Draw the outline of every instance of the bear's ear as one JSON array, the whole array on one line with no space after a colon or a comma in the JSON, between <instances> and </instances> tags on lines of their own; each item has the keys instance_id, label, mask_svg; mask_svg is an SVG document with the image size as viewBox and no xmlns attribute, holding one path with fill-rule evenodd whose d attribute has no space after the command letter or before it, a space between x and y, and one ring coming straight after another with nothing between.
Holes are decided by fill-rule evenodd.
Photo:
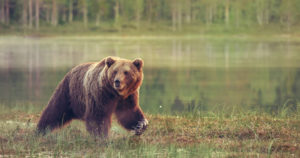
<instances>
[{"instance_id":1,"label":"bear's ear","mask_svg":"<svg viewBox=\"0 0 300 158\"><path fill-rule=\"evenodd\" d=\"M105 61L105 62L108 67L108 68L115 63L115 60L111 57L107 57Z\"/></svg>"},{"instance_id":2,"label":"bear's ear","mask_svg":"<svg viewBox=\"0 0 300 158\"><path fill-rule=\"evenodd\" d=\"M141 69L143 66L143 60L139 58L138 58L134 60L133 63L137 68L138 70L142 70Z\"/></svg>"}]
</instances>

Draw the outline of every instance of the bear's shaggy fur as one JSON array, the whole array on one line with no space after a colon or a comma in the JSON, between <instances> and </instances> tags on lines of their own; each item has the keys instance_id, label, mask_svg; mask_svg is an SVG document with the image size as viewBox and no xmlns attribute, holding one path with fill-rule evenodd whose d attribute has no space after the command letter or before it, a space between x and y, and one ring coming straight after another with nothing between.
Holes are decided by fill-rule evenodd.
<instances>
[{"instance_id":1,"label":"bear's shaggy fur","mask_svg":"<svg viewBox=\"0 0 300 158\"><path fill-rule=\"evenodd\" d=\"M99 62L93 63L87 63L77 66L67 73L57 87L51 98L38 123L37 128L37 132L44 134L48 130L52 131L54 129L62 126L74 119L79 119L85 121L86 128L91 135L107 137L111 124L111 117L114 112L118 121L123 127L129 130L134 130L137 135L141 134L146 129L148 122L143 113L139 105L139 87L141 86L143 78L143 63L142 59L135 59L134 61L113 57L108 57Z\"/></svg>"}]
</instances>

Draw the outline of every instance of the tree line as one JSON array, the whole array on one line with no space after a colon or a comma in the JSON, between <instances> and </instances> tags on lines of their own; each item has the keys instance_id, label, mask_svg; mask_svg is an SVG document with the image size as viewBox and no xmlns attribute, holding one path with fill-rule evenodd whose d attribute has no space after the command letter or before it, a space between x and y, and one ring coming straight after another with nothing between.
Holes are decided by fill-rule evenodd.
<instances>
[{"instance_id":1,"label":"tree line","mask_svg":"<svg viewBox=\"0 0 300 158\"><path fill-rule=\"evenodd\" d=\"M84 27L88 27L92 25L99 26L103 23L110 23L116 28L122 27L126 24L139 30L141 26L150 25L154 23L167 26L174 31L180 31L184 26L193 25L202 25L209 26L215 24L221 25L225 27L236 28L244 26L263 26L272 24L285 26L288 30L293 26L298 25L300 20L300 0L0 0L0 26L14 26L32 29L39 29L40 25L45 26L55 26L75 23L82 23Z\"/></svg>"}]
</instances>

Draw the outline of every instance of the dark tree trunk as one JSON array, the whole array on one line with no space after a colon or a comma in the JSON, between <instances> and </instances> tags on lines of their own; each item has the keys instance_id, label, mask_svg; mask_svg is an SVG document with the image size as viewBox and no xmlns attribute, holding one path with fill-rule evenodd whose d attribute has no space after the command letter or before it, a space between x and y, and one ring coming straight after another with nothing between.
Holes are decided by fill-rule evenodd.
<instances>
[{"instance_id":1,"label":"dark tree trunk","mask_svg":"<svg viewBox=\"0 0 300 158\"><path fill-rule=\"evenodd\" d=\"M73 19L73 0L69 0L69 14L68 19L69 23L72 23Z\"/></svg>"},{"instance_id":2,"label":"dark tree trunk","mask_svg":"<svg viewBox=\"0 0 300 158\"><path fill-rule=\"evenodd\" d=\"M45 12L46 16L45 14L46 20L47 23L51 23L50 20L50 6L48 5L46 6L45 7Z\"/></svg>"},{"instance_id":3,"label":"dark tree trunk","mask_svg":"<svg viewBox=\"0 0 300 158\"><path fill-rule=\"evenodd\" d=\"M171 4L172 16L172 30L175 31L176 31L177 27L176 25L177 23L177 16L176 18L177 10L176 3L172 3L174 4Z\"/></svg>"},{"instance_id":4,"label":"dark tree trunk","mask_svg":"<svg viewBox=\"0 0 300 158\"><path fill-rule=\"evenodd\" d=\"M27 0L23 0L23 8L22 19L22 23L24 28L27 27L27 21L28 15L27 14L28 4Z\"/></svg>"},{"instance_id":5,"label":"dark tree trunk","mask_svg":"<svg viewBox=\"0 0 300 158\"><path fill-rule=\"evenodd\" d=\"M178 30L181 31L182 29L182 6L181 5L183 4L179 3L178 2L177 9L177 20Z\"/></svg>"},{"instance_id":6,"label":"dark tree trunk","mask_svg":"<svg viewBox=\"0 0 300 158\"><path fill-rule=\"evenodd\" d=\"M6 1L2 0L0 2L1 9L0 7L1 11L0 12L0 17L1 23L5 23L5 2Z\"/></svg>"},{"instance_id":7,"label":"dark tree trunk","mask_svg":"<svg viewBox=\"0 0 300 158\"><path fill-rule=\"evenodd\" d=\"M4 1L6 2L5 5L5 9L6 7L5 12L5 18L6 24L9 24L10 22L10 5L9 0Z\"/></svg>"},{"instance_id":8,"label":"dark tree trunk","mask_svg":"<svg viewBox=\"0 0 300 158\"><path fill-rule=\"evenodd\" d=\"M29 9L28 7L29 11L28 9L29 13L29 28L32 28L33 24L33 13L32 8L33 4L32 6L32 0L30 0L28 1L28 5Z\"/></svg>"},{"instance_id":9,"label":"dark tree trunk","mask_svg":"<svg viewBox=\"0 0 300 158\"><path fill-rule=\"evenodd\" d=\"M119 0L116 0L116 2L114 8L114 15L115 25L118 26L119 24Z\"/></svg>"},{"instance_id":10,"label":"dark tree trunk","mask_svg":"<svg viewBox=\"0 0 300 158\"><path fill-rule=\"evenodd\" d=\"M227 27L229 24L229 0L226 0L225 5L225 14L224 12L225 16L225 23Z\"/></svg>"},{"instance_id":11,"label":"dark tree trunk","mask_svg":"<svg viewBox=\"0 0 300 158\"><path fill-rule=\"evenodd\" d=\"M40 7L39 0L36 0L35 7L35 26L36 30L39 30L39 14L40 10L39 9Z\"/></svg>"},{"instance_id":12,"label":"dark tree trunk","mask_svg":"<svg viewBox=\"0 0 300 158\"><path fill-rule=\"evenodd\" d=\"M87 7L86 0L84 0L83 3L83 9L82 7L83 11L83 17L84 27L87 27L88 21L88 11Z\"/></svg>"},{"instance_id":13,"label":"dark tree trunk","mask_svg":"<svg viewBox=\"0 0 300 158\"><path fill-rule=\"evenodd\" d=\"M56 0L52 0L52 10L51 23L53 26L57 26L57 11Z\"/></svg>"}]
</instances>

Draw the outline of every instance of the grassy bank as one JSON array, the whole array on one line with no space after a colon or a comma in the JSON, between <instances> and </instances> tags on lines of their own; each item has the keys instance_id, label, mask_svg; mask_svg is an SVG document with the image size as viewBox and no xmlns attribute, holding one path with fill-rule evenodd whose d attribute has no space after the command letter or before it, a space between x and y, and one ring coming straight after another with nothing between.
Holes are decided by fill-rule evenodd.
<instances>
[{"instance_id":1,"label":"grassy bank","mask_svg":"<svg viewBox=\"0 0 300 158\"><path fill-rule=\"evenodd\" d=\"M237 114L226 117L219 115L193 116L173 116L147 115L150 121L149 129L142 136L133 136L133 133L127 132L114 122L109 140L104 141L96 140L87 133L83 123L79 121L74 121L67 127L56 131L44 137L36 137L34 134L35 127L39 117L39 112L32 111L28 112L17 110L12 110L7 112L2 110L0 117L0 150L1 156L15 156L19 157L30 156L77 157L87 156L98 157L248 157L300 157L300 121L298 116L288 117L278 117L262 114Z\"/></svg>"},{"instance_id":2,"label":"grassy bank","mask_svg":"<svg viewBox=\"0 0 300 158\"><path fill-rule=\"evenodd\" d=\"M238 27L234 26L230 26L226 27L224 25L216 24L206 25L202 23L195 23L188 25L183 26L180 30L173 30L171 24L163 22L153 23L141 23L141 27L137 28L134 23L126 23L117 27L112 23L108 22L104 22L97 26L91 23L87 26L85 26L80 22L72 22L74 23L61 25L55 27L46 25L41 25L38 30L34 29L24 28L22 26L16 25L6 26L8 25L0 25L0 35L11 35L28 36L41 37L64 36L180 36L189 35L196 36L211 35L215 36L224 35L228 36L235 35L267 36L272 35L283 35L300 36L299 26L294 26L288 29L283 25L267 25L263 26L255 25L245 25Z\"/></svg>"}]
</instances>

